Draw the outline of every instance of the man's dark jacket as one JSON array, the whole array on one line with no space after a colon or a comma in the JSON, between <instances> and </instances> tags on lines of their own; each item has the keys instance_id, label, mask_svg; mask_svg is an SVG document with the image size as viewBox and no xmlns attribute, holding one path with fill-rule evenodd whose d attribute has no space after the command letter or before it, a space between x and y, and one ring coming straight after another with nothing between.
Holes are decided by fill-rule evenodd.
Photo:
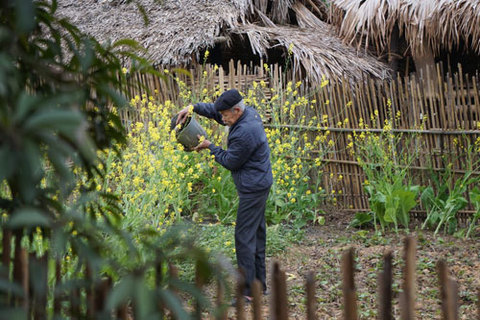
<instances>
[{"instance_id":1,"label":"man's dark jacket","mask_svg":"<svg viewBox=\"0 0 480 320\"><path fill-rule=\"evenodd\" d=\"M228 138L227 151L213 144L209 146L210 152L215 156L215 160L227 169L231 171L234 182L239 193L244 194L253 193L267 189L272 185L273 179L270 160L270 151L267 139L260 115L252 107L245 107L243 114L229 130ZM198 103L194 105L194 112L206 117L213 119L222 125L224 125L221 114L215 110L214 105L210 103Z\"/></svg>"}]
</instances>

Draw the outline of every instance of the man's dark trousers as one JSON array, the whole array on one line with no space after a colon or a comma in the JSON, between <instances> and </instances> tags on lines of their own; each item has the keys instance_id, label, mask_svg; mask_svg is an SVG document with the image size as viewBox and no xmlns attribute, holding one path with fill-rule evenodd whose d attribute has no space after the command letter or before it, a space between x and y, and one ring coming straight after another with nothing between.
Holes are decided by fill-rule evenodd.
<instances>
[{"instance_id":1,"label":"man's dark trousers","mask_svg":"<svg viewBox=\"0 0 480 320\"><path fill-rule=\"evenodd\" d=\"M266 290L266 277L265 258L266 236L265 213L266 203L270 188L263 191L250 194L239 193L239 205L237 213L237 217L235 231L235 240L236 254L238 266L244 272L246 288L245 289L245 295L251 296L251 284L255 278L259 280L263 286L263 290Z\"/></svg>"}]
</instances>

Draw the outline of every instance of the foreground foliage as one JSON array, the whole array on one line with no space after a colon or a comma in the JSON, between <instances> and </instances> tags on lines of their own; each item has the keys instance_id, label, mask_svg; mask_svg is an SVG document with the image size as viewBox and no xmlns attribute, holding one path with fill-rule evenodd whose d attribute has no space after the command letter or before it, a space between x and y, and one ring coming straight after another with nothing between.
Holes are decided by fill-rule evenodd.
<instances>
[{"instance_id":1,"label":"foreground foliage","mask_svg":"<svg viewBox=\"0 0 480 320\"><path fill-rule=\"evenodd\" d=\"M125 305L129 301L135 305L134 314L136 318L161 317L165 308L180 318L187 318L190 313L172 289L186 292L202 306L209 307L201 292L189 282L168 277L166 261L187 260L198 266L198 275L206 281L214 276L213 261L204 250L197 249L188 233L175 229L168 230L161 235L142 225L136 227L134 238L120 223L124 214L117 196L108 190L101 190L106 176L104 160L112 153L118 155L126 143L126 134L118 115L108 107L113 102L119 109L127 105L119 84L126 79L120 74L122 58L132 59L133 71L140 69L151 72L148 62L137 55L139 47L133 40L122 40L105 46L85 35L67 21L55 17L56 1L3 1L0 8L0 171L2 230L4 259L11 259L4 253L11 247L15 263L1 266L0 307L3 318L28 318L33 311L38 316L63 316L80 318L95 310L86 300L83 304L89 307L75 307L84 295L96 290L109 278L116 284L103 307L98 310L97 316L107 315L114 309ZM70 306L68 311L63 307L52 307L51 300L47 311L47 298ZM33 293L32 302L28 301L29 284ZM27 254L32 268L25 270ZM13 266L13 278L7 271ZM13 244L6 240L13 234Z\"/></svg>"}]
</instances>

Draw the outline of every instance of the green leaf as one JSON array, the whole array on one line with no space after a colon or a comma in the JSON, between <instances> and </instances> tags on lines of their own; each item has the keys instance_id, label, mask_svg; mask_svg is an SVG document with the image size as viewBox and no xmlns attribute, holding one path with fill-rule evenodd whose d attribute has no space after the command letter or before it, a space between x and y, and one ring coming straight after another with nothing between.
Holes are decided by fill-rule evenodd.
<instances>
[{"instance_id":1,"label":"green leaf","mask_svg":"<svg viewBox=\"0 0 480 320\"><path fill-rule=\"evenodd\" d=\"M36 105L38 101L39 100L35 97L26 93L27 92L22 92L18 100L14 115L13 116L13 122L17 123L23 120Z\"/></svg>"},{"instance_id":2,"label":"green leaf","mask_svg":"<svg viewBox=\"0 0 480 320\"><path fill-rule=\"evenodd\" d=\"M159 298L171 312L175 315L174 319L189 319L190 315L184 310L182 302L177 296L170 291L168 290L160 290L158 294L159 294Z\"/></svg>"},{"instance_id":3,"label":"green leaf","mask_svg":"<svg viewBox=\"0 0 480 320\"><path fill-rule=\"evenodd\" d=\"M33 30L35 23L35 14L34 1L28 0L14 0L16 15L16 29L21 33L27 33Z\"/></svg>"},{"instance_id":4,"label":"green leaf","mask_svg":"<svg viewBox=\"0 0 480 320\"><path fill-rule=\"evenodd\" d=\"M111 310L121 305L127 301L132 295L134 291L135 285L135 278L130 275L125 277L114 286L111 292L108 297L107 302L107 309Z\"/></svg>"},{"instance_id":5,"label":"green leaf","mask_svg":"<svg viewBox=\"0 0 480 320\"><path fill-rule=\"evenodd\" d=\"M354 218L350 223L349 225L352 227L361 227L366 225L372 222L373 220L373 216L371 212L359 212L355 214Z\"/></svg>"},{"instance_id":6,"label":"green leaf","mask_svg":"<svg viewBox=\"0 0 480 320\"><path fill-rule=\"evenodd\" d=\"M433 188L430 186L429 186L425 188L420 197L420 200L423 206L425 206L427 209L432 207L435 200L435 197Z\"/></svg>"},{"instance_id":7,"label":"green leaf","mask_svg":"<svg viewBox=\"0 0 480 320\"><path fill-rule=\"evenodd\" d=\"M396 209L394 206L390 206L386 208L384 218L385 222L396 223L397 220Z\"/></svg>"},{"instance_id":8,"label":"green leaf","mask_svg":"<svg viewBox=\"0 0 480 320\"><path fill-rule=\"evenodd\" d=\"M145 51L147 50L138 42L132 39L121 39L116 41L112 44L112 48L115 48L123 46L127 46L133 49Z\"/></svg>"},{"instance_id":9,"label":"green leaf","mask_svg":"<svg viewBox=\"0 0 480 320\"><path fill-rule=\"evenodd\" d=\"M40 111L35 114L28 119L25 124L25 129L28 131L35 132L41 129L58 130L63 132L70 133L76 131L80 125L84 120L83 115L77 111L69 110L59 110L49 109L51 110Z\"/></svg>"},{"instance_id":10,"label":"green leaf","mask_svg":"<svg viewBox=\"0 0 480 320\"><path fill-rule=\"evenodd\" d=\"M11 177L15 170L16 166L16 153L12 152L8 146L9 145L5 145L0 147L0 181L2 181Z\"/></svg>"},{"instance_id":11,"label":"green leaf","mask_svg":"<svg viewBox=\"0 0 480 320\"><path fill-rule=\"evenodd\" d=\"M14 211L7 223L8 227L12 229L16 229L26 227L31 228L39 226L42 227L49 227L51 224L51 220L46 213L38 209L34 208L29 208L27 207Z\"/></svg>"}]
</instances>

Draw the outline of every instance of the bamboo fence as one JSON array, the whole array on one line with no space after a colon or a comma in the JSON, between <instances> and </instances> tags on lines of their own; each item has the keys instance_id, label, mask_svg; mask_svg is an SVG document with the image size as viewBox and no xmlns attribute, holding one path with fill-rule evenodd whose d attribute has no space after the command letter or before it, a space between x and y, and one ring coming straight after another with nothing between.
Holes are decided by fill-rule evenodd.
<instances>
[{"instance_id":1,"label":"bamboo fence","mask_svg":"<svg viewBox=\"0 0 480 320\"><path fill-rule=\"evenodd\" d=\"M309 131L312 137L328 130L335 144L327 154L312 152L312 158L321 154L324 165L322 183L327 193L336 192L336 208L355 211L369 210L368 200L363 187L365 176L356 159L347 148L349 135L366 131L374 133L383 133L385 120L395 118L391 132L396 134L417 136L415 144L419 157L411 167L415 183L422 185L431 185L431 175L428 171L442 171L450 162L452 172L459 176L465 173L467 159L463 147L469 141L472 145L480 135L480 82L478 73L472 75L464 74L460 65L457 72L453 73L449 70L444 70L440 63L433 68L429 69L424 74L404 76L398 75L395 80L381 81L368 78L356 83L350 83L345 79L332 79L325 85L306 83L299 88L300 93L316 101L316 107L309 116L316 116L320 119L327 114L328 122L320 127L297 126L286 124L281 126L297 131L299 135L305 131ZM270 97L270 88L280 89L285 87L288 82L296 80L291 72L284 72L280 65L270 65L267 72L263 65L244 65L230 61L228 70L210 65L206 65L201 68L190 70L192 77L177 72L178 78L193 88L203 88L222 91L233 87L245 92L251 87L253 81L264 81L267 87L264 91L266 98ZM126 83L130 97L145 94L155 95L161 102L169 100L180 106L185 103L180 96L178 82L173 75L163 79L153 76L131 74L142 86L134 88L129 82ZM124 121L139 121L137 112L130 110L122 114ZM420 207L413 211L414 216L423 215L424 210ZM473 207L469 206L463 213L471 213ZM406 149L401 152L413 152Z\"/></svg>"}]
</instances>

